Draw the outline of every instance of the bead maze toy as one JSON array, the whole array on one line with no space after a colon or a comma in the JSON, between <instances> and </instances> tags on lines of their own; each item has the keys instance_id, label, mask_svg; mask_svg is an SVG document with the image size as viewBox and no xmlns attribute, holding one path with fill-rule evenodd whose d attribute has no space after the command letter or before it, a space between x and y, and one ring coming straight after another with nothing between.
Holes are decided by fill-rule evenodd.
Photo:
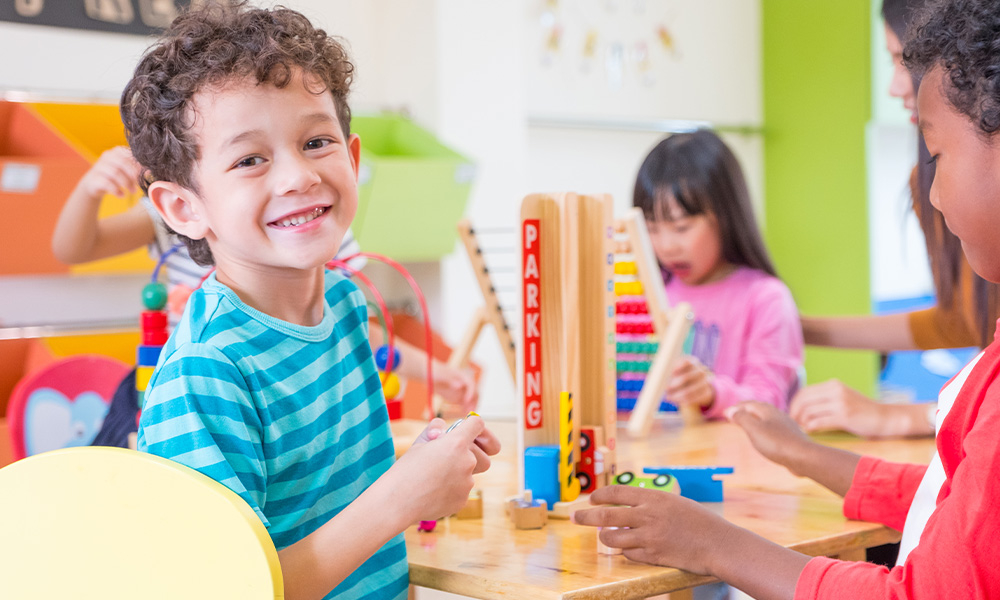
<instances>
[{"instance_id":1,"label":"bead maze toy","mask_svg":"<svg viewBox=\"0 0 1000 600\"><path fill-rule=\"evenodd\" d=\"M521 206L522 299L523 308L519 420L519 448L522 489L531 491L534 498L546 501L554 517L567 517L572 502L577 500L584 482L588 491L607 483L608 477L614 474L616 435L614 340L614 308L612 199L608 195L590 196L568 193L528 195ZM581 428L588 429L588 456L581 465Z\"/></svg>"},{"instance_id":2,"label":"bead maze toy","mask_svg":"<svg viewBox=\"0 0 1000 600\"><path fill-rule=\"evenodd\" d=\"M648 433L654 416L661 404L673 364L681 354L693 320L690 306L685 303L669 308L660 268L652 249L641 210L633 207L624 218L616 222L615 274L617 353L617 408L631 411L627 429L632 437L645 437ZM680 407L685 422L698 422L701 418L698 407Z\"/></svg>"}]
</instances>

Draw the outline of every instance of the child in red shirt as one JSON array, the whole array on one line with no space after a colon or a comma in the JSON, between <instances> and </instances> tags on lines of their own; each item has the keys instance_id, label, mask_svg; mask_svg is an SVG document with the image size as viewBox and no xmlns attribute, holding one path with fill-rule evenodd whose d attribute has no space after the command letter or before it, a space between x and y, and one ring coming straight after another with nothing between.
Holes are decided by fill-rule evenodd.
<instances>
[{"instance_id":1,"label":"child in red shirt","mask_svg":"<svg viewBox=\"0 0 1000 600\"><path fill-rule=\"evenodd\" d=\"M826 447L811 441L787 416L766 403L750 402L731 408L729 417L745 429L755 447L765 456L845 496L844 513L849 518L876 521L904 530L899 562L894 568L804 555L772 543L679 496L628 486L603 487L591 496L592 504L614 504L576 512L575 523L605 527L599 538L609 546L623 548L625 557L715 576L761 600L796 598L945 598L982 599L1000 597L1000 545L995 541L1000 530L1000 382L1000 345L995 341L942 390L937 421L937 452L930 466L896 464ZM932 4L917 20L903 55L913 74L923 77L917 100L920 127L937 170L929 198L962 244L972 269L989 281L1000 282L1000 103L1000 5L993 0L946 0Z\"/></svg>"}]
</instances>

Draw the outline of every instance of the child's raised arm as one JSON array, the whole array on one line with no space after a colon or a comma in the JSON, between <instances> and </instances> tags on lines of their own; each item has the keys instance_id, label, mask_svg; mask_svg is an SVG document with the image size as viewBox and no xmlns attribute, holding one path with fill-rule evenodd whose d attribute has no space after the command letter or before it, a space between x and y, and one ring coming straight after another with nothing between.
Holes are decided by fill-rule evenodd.
<instances>
[{"instance_id":1,"label":"child's raised arm","mask_svg":"<svg viewBox=\"0 0 1000 600\"><path fill-rule=\"evenodd\" d=\"M105 195L123 197L137 190L140 167L127 147L120 146L107 150L79 181L67 200L60 214L53 234L52 245L53 253L60 261L71 264L81 263L117 255L143 246L153 241L155 234L153 222L145 208L139 203L124 212L99 220L100 203Z\"/></svg>"}]
</instances>

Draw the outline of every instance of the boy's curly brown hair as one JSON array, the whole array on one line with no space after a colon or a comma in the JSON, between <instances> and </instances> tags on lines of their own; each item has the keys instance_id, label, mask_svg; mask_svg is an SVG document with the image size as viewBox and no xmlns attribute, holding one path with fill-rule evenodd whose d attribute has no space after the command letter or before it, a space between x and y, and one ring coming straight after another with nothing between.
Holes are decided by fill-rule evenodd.
<instances>
[{"instance_id":1,"label":"boy's curly brown hair","mask_svg":"<svg viewBox=\"0 0 1000 600\"><path fill-rule=\"evenodd\" d=\"M344 135L349 135L351 115L347 100L355 69L343 45L296 11L283 8L257 9L240 2L233 5L212 3L179 15L156 43L147 50L121 96L121 114L129 145L135 158L144 168L139 182L145 192L153 181L172 181L197 192L198 184L193 175L194 165L200 157L198 145L192 134L193 115L191 103L197 92L232 81L245 80L282 88L291 83L295 68L313 76L307 84L316 83L315 93L331 92ZM193 240L180 235L196 263L210 265L215 263L205 240Z\"/></svg>"},{"instance_id":2,"label":"boy's curly brown hair","mask_svg":"<svg viewBox=\"0 0 1000 600\"><path fill-rule=\"evenodd\" d=\"M1000 131L1000 5L994 0L939 0L928 4L914 22L904 46L904 63L915 76L921 77L937 66L943 68L946 85L944 92L951 105L978 127L980 134L987 138Z\"/></svg>"}]
</instances>

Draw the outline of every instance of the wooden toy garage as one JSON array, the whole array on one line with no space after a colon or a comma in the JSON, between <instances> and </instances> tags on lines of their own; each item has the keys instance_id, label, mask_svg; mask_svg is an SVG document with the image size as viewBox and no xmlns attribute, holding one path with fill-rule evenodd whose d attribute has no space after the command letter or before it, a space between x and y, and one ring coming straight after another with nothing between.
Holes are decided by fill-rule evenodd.
<instances>
[{"instance_id":1,"label":"wooden toy garage","mask_svg":"<svg viewBox=\"0 0 1000 600\"><path fill-rule=\"evenodd\" d=\"M521 235L523 324L521 328L519 404L518 412L522 486L535 501L544 501L555 516L568 516L568 503L610 482L616 471L617 403L616 315L622 311L616 298L627 295L635 298L647 289L650 332L658 340L647 378L627 426L631 436L646 436L663 395L672 363L678 356L691 323L690 309L685 303L668 310L662 282L639 213L634 212L617 224L613 219L610 195L532 194L523 200L520 217ZM634 263L628 270L641 280L626 286L616 279L616 250L622 250L622 242L615 237L628 233Z\"/></svg>"}]
</instances>

